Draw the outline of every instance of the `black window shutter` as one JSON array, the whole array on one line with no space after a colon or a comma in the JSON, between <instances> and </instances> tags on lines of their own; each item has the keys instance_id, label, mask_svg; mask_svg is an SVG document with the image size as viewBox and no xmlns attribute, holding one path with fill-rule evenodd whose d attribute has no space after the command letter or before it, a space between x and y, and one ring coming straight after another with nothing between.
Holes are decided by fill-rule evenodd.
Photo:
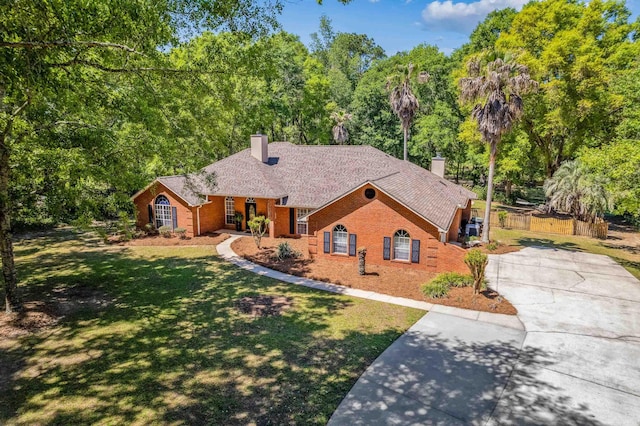
<instances>
[{"instance_id":1,"label":"black window shutter","mask_svg":"<svg viewBox=\"0 0 640 426\"><path fill-rule=\"evenodd\" d=\"M391 241L391 237L384 237L383 248L383 259L386 260L390 260Z\"/></svg>"},{"instance_id":2,"label":"black window shutter","mask_svg":"<svg viewBox=\"0 0 640 426\"><path fill-rule=\"evenodd\" d=\"M177 224L177 209L176 207L172 207L172 215L173 227L174 229L178 227Z\"/></svg>"},{"instance_id":3,"label":"black window shutter","mask_svg":"<svg viewBox=\"0 0 640 426\"><path fill-rule=\"evenodd\" d=\"M290 216L289 220L290 230L290 234L296 234L296 219L295 210L294 208L290 208L289 211Z\"/></svg>"},{"instance_id":4,"label":"black window shutter","mask_svg":"<svg viewBox=\"0 0 640 426\"><path fill-rule=\"evenodd\" d=\"M149 223L153 223L153 209L151 205L149 203L148 208L148 213Z\"/></svg>"},{"instance_id":5,"label":"black window shutter","mask_svg":"<svg viewBox=\"0 0 640 426\"><path fill-rule=\"evenodd\" d=\"M330 232L326 231L324 233L324 253L330 253Z\"/></svg>"},{"instance_id":6,"label":"black window shutter","mask_svg":"<svg viewBox=\"0 0 640 426\"><path fill-rule=\"evenodd\" d=\"M349 256L355 256L356 254L356 241L357 239L356 234L349 234Z\"/></svg>"},{"instance_id":7,"label":"black window shutter","mask_svg":"<svg viewBox=\"0 0 640 426\"><path fill-rule=\"evenodd\" d=\"M412 247L411 262L414 263L419 263L420 255L420 240L412 240Z\"/></svg>"}]
</instances>

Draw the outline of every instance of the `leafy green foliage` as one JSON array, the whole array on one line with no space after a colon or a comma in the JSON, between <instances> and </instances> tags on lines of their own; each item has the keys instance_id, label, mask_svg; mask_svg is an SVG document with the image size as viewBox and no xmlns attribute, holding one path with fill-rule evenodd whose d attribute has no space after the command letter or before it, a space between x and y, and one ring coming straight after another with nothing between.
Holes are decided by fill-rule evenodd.
<instances>
[{"instance_id":1,"label":"leafy green foliage","mask_svg":"<svg viewBox=\"0 0 640 426\"><path fill-rule=\"evenodd\" d=\"M278 244L275 255L276 259L280 261L288 259L293 259L301 257L301 253L294 249L289 243L285 241Z\"/></svg>"},{"instance_id":2,"label":"leafy green foliage","mask_svg":"<svg viewBox=\"0 0 640 426\"><path fill-rule=\"evenodd\" d=\"M170 226L165 225L158 228L158 231L161 236L165 238L170 238L172 235L173 230L172 230L171 226Z\"/></svg>"},{"instance_id":3,"label":"leafy green foliage","mask_svg":"<svg viewBox=\"0 0 640 426\"><path fill-rule=\"evenodd\" d=\"M262 215L255 217L248 221L248 225L257 247L257 248L261 248L261 241L263 237L268 230L268 227L271 222L269 219Z\"/></svg>"},{"instance_id":4,"label":"leafy green foliage","mask_svg":"<svg viewBox=\"0 0 640 426\"><path fill-rule=\"evenodd\" d=\"M473 285L473 277L468 274L462 274L455 272L446 272L437 275L431 282L443 283L451 287L461 288L462 287L469 287Z\"/></svg>"},{"instance_id":5,"label":"leafy green foliage","mask_svg":"<svg viewBox=\"0 0 640 426\"><path fill-rule=\"evenodd\" d=\"M433 280L429 282L422 285L421 290L424 295L431 298L443 298L447 296L449 291L450 287L447 282L434 282Z\"/></svg>"},{"instance_id":6,"label":"leafy green foliage","mask_svg":"<svg viewBox=\"0 0 640 426\"><path fill-rule=\"evenodd\" d=\"M485 276L485 270L488 263L488 256L477 249L471 249L466 253L464 260L465 263L469 268L473 277L473 281L474 293L477 294L479 293L483 285Z\"/></svg>"},{"instance_id":7,"label":"leafy green foliage","mask_svg":"<svg viewBox=\"0 0 640 426\"><path fill-rule=\"evenodd\" d=\"M544 187L551 208L557 211L570 214L575 218L587 222L593 222L597 219L602 217L605 211L609 208L611 203L603 182L596 176L591 174L578 160L565 162L552 177L547 180Z\"/></svg>"},{"instance_id":8,"label":"leafy green foliage","mask_svg":"<svg viewBox=\"0 0 640 426\"><path fill-rule=\"evenodd\" d=\"M185 228L177 227L173 230L174 232L174 233L178 235L180 239L186 239L186 230Z\"/></svg>"}]
</instances>

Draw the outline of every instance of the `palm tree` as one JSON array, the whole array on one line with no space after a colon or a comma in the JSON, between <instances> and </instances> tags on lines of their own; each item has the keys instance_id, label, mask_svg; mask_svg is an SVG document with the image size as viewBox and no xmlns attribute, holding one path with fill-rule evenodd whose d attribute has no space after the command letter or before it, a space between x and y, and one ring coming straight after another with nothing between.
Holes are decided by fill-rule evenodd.
<instances>
[{"instance_id":1,"label":"palm tree","mask_svg":"<svg viewBox=\"0 0 640 426\"><path fill-rule=\"evenodd\" d=\"M332 128L332 132L334 140L337 144L341 145L347 141L349 137L348 130L344 127L345 123L352 119L352 114L347 113L343 110L339 111L335 111L331 113L330 118L335 121L336 125Z\"/></svg>"},{"instance_id":2,"label":"palm tree","mask_svg":"<svg viewBox=\"0 0 640 426\"><path fill-rule=\"evenodd\" d=\"M545 193L549 201L549 205L553 210L571 214L574 218L587 222L595 222L597 218L601 217L610 206L610 199L602 182L591 176L583 165L578 160L564 162L549 180L548 178L544 185Z\"/></svg>"},{"instance_id":3,"label":"palm tree","mask_svg":"<svg viewBox=\"0 0 640 426\"><path fill-rule=\"evenodd\" d=\"M405 66L401 67L401 72L393 76L388 77L387 82L387 91L389 91L389 98L392 110L399 118L403 127L404 139L404 160L407 161L408 157L407 149L408 135L409 130L412 121L419 108L419 103L417 98L413 93L411 89L411 77L414 67L413 63L408 63L405 73ZM430 77L427 72L421 72L418 77L419 82L426 82Z\"/></svg>"},{"instance_id":4,"label":"palm tree","mask_svg":"<svg viewBox=\"0 0 640 426\"><path fill-rule=\"evenodd\" d=\"M472 60L467 63L467 72L469 76L459 80L462 101L481 102L474 106L471 117L477 121L479 130L485 142L490 145L490 156L488 182L482 242L489 243L490 214L497 147L501 139L502 135L510 131L513 125L521 116L523 112L523 105L522 94L537 89L538 83L530 77L528 67L516 63L506 62L499 58L486 64L485 72L481 74L481 66L479 60Z\"/></svg>"}]
</instances>

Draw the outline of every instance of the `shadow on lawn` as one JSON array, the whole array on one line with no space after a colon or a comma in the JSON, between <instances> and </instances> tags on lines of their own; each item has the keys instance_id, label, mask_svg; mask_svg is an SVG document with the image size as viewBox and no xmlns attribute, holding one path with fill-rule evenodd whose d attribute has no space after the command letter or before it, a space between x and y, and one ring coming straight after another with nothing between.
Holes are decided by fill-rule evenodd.
<instances>
[{"instance_id":1,"label":"shadow on lawn","mask_svg":"<svg viewBox=\"0 0 640 426\"><path fill-rule=\"evenodd\" d=\"M21 337L15 344L0 346L0 365L11 366L0 370L3 385L0 409L0 422L51 424L132 423L244 424L252 421L258 424L324 424L360 374L382 350L400 335L401 331L391 327L368 331L346 331L323 336L330 320L354 304L349 299L301 287L285 285L241 270L215 257L200 254L189 257L172 256L168 250L156 258L138 257L131 250L105 251L64 250L65 239L26 240L16 251L18 255L34 254L34 248L60 246L60 252L48 250L18 264L26 298L53 298L59 288L89 288L109 295L113 303L103 310L79 310L65 318L59 326L43 333ZM293 298L293 306L281 316L257 318L239 313L234 305L239 298L258 294L283 294Z\"/></svg>"},{"instance_id":2,"label":"shadow on lawn","mask_svg":"<svg viewBox=\"0 0 640 426\"><path fill-rule=\"evenodd\" d=\"M407 332L368 369L342 404L330 424L366 424L375 419L385 419L387 424L486 424L491 416L497 424L512 424L535 425L542 424L601 425L590 412L590 406L573 401L573 396L544 378L543 371L554 363L550 354L538 348L528 347L521 349L521 340L505 337L489 341L453 338L438 332Z\"/></svg>"}]
</instances>

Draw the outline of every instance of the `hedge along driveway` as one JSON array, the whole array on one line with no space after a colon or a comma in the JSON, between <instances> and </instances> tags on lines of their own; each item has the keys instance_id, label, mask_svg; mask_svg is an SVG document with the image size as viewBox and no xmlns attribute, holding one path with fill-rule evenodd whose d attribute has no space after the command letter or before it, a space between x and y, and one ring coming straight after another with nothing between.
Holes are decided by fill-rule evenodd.
<instances>
[{"instance_id":1,"label":"hedge along driveway","mask_svg":"<svg viewBox=\"0 0 640 426\"><path fill-rule=\"evenodd\" d=\"M214 247L138 247L105 249L92 240L80 241L77 235L55 233L50 236L19 241L16 247L20 277L27 296L59 301L73 294L104 298L110 303L98 311L87 305L65 316L57 326L37 334L0 340L0 366L8 366L0 369L0 424L137 423L245 424L250 422L284 424L324 424L362 372L392 342L422 315L424 311L291 286L241 270L214 256ZM287 297L291 304L277 316L264 317L241 313L237 308L238 299L259 294Z\"/></svg>"}]
</instances>

